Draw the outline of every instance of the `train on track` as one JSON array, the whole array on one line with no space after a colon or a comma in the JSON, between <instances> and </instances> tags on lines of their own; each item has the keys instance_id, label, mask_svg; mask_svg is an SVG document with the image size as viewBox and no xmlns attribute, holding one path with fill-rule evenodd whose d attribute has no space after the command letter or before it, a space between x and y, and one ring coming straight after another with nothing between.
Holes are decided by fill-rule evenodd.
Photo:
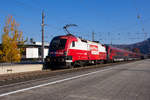
<instances>
[{"instance_id":1,"label":"train on track","mask_svg":"<svg viewBox=\"0 0 150 100\"><path fill-rule=\"evenodd\" d=\"M69 35L58 36L54 37L51 42L49 48L48 55L45 60L43 69L48 69L58 67L72 68L76 66L82 66L90 64L95 64L111 62L124 61L139 59L143 58L142 54L136 53L122 49L117 48L112 46L106 45L102 45L101 43L93 41L82 39L71 34L67 34Z\"/></svg>"}]
</instances>

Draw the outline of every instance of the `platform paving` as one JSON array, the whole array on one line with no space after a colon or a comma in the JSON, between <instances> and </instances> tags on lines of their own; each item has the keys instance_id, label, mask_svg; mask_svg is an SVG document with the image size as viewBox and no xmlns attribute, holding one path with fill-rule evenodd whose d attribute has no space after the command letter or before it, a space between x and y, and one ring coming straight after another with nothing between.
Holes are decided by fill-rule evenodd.
<instances>
[{"instance_id":1,"label":"platform paving","mask_svg":"<svg viewBox=\"0 0 150 100\"><path fill-rule=\"evenodd\" d=\"M27 87L26 88L27 84L24 84L21 88L21 85L17 85L13 87L1 87L0 90L0 100L150 100L150 60L148 59L146 60L138 61L126 64L118 65L114 66L110 66L106 68L100 68L96 70L91 69L93 70L86 72L87 71L80 72L66 73L68 74L59 75L43 81L37 81L31 84ZM13 94L15 88L18 92L14 93ZM10 94L3 96L1 95L4 94L8 94L6 93L10 93ZM36 83L40 83L40 85L35 85ZM18 91L22 89L24 91Z\"/></svg>"}]
</instances>

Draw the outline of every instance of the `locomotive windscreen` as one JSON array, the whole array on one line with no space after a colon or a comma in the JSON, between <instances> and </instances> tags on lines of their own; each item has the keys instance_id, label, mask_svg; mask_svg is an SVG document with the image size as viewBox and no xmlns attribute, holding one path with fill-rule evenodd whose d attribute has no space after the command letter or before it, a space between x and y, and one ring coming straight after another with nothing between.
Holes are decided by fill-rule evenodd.
<instances>
[{"instance_id":1,"label":"locomotive windscreen","mask_svg":"<svg viewBox=\"0 0 150 100\"><path fill-rule=\"evenodd\" d=\"M60 50L65 48L66 43L67 39L54 38L51 42L50 44L50 48L48 49L53 50Z\"/></svg>"}]
</instances>

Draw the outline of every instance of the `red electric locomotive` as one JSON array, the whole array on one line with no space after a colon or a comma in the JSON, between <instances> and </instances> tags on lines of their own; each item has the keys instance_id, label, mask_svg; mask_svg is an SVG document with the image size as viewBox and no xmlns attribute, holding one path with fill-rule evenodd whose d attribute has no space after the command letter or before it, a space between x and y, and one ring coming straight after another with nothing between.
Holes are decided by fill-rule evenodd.
<instances>
[{"instance_id":1,"label":"red electric locomotive","mask_svg":"<svg viewBox=\"0 0 150 100\"><path fill-rule=\"evenodd\" d=\"M51 42L49 48L49 52L47 58L46 56L44 67L46 68L50 68L58 66L64 66L68 68L68 67L70 68L71 67L80 65L81 66L85 64L94 63L98 63L102 62L106 60L106 53L105 46L102 45L102 44L86 40L84 40L80 38L74 36L70 34L69 35L59 36L54 37Z\"/></svg>"}]
</instances>

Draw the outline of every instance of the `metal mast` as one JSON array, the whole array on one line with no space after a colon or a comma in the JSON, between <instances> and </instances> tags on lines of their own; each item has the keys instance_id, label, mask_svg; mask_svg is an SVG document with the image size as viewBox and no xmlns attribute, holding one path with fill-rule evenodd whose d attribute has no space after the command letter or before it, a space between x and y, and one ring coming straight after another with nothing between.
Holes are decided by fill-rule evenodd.
<instances>
[{"instance_id":1,"label":"metal mast","mask_svg":"<svg viewBox=\"0 0 150 100\"><path fill-rule=\"evenodd\" d=\"M42 11L42 25L41 23L42 31L42 63L44 63L44 25L45 27L44 20L44 16L45 18L44 13L44 11Z\"/></svg>"},{"instance_id":2,"label":"metal mast","mask_svg":"<svg viewBox=\"0 0 150 100\"><path fill-rule=\"evenodd\" d=\"M94 36L95 34L93 30L92 35L92 41L94 41Z\"/></svg>"}]
</instances>

